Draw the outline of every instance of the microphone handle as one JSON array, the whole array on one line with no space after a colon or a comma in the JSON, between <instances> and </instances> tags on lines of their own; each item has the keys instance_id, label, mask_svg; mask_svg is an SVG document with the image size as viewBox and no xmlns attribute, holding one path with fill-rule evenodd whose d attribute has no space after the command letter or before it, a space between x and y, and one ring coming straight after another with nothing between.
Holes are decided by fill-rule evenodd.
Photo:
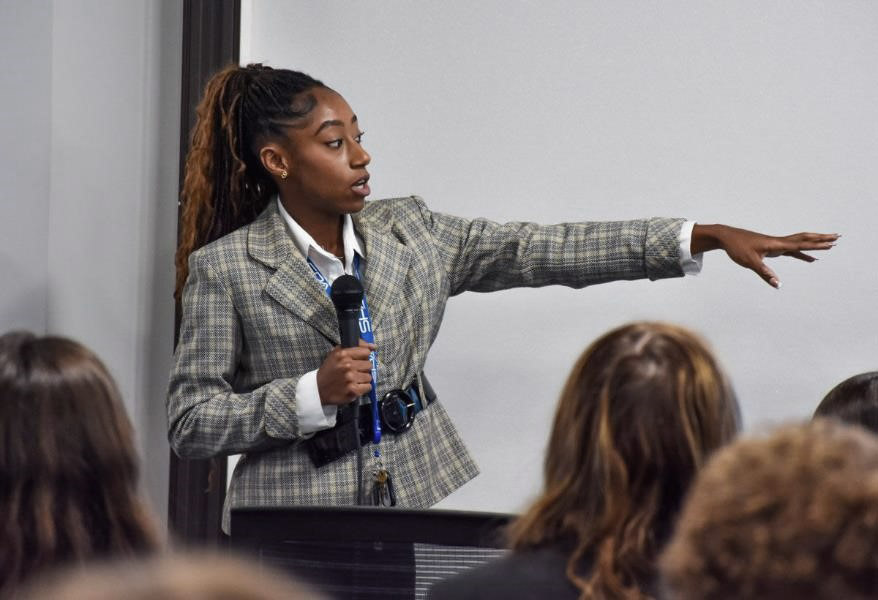
<instances>
[{"instance_id":1,"label":"microphone handle","mask_svg":"<svg viewBox=\"0 0 878 600\"><path fill-rule=\"evenodd\" d=\"M345 348L356 347L359 345L360 334L359 327L359 309L337 310L341 343L341 347Z\"/></svg>"}]
</instances>

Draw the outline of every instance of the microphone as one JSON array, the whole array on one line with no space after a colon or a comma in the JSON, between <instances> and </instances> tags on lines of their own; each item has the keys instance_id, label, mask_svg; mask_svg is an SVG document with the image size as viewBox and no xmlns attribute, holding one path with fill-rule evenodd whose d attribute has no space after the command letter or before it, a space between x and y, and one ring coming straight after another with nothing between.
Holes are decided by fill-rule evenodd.
<instances>
[{"instance_id":1,"label":"microphone","mask_svg":"<svg viewBox=\"0 0 878 600\"><path fill-rule=\"evenodd\" d=\"M341 343L341 347L347 348L359 346L360 332L358 320L360 309L364 294L363 286L356 277L351 275L342 275L335 279L331 287L330 297L335 307L338 318Z\"/></svg>"},{"instance_id":2,"label":"microphone","mask_svg":"<svg viewBox=\"0 0 878 600\"><path fill-rule=\"evenodd\" d=\"M359 319L360 308L365 294L361 283L357 277L345 274L335 279L331 286L330 297L335 307L338 319L341 344L343 348L358 347L360 338ZM356 440L357 458L357 505L363 504L363 461L361 449L363 432L360 423L360 404L358 399L353 401L353 419L354 431L353 436ZM380 436L380 421L377 430Z\"/></svg>"}]
</instances>

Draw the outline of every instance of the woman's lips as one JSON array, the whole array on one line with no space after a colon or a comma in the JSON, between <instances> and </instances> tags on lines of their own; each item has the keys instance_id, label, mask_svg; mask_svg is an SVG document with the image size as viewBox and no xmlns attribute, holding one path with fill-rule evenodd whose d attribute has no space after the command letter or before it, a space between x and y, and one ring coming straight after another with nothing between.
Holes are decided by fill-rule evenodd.
<instances>
[{"instance_id":1,"label":"woman's lips","mask_svg":"<svg viewBox=\"0 0 878 600\"><path fill-rule=\"evenodd\" d=\"M368 196L371 192L370 188L368 184L369 177L364 177L353 184L351 188L355 194L364 197Z\"/></svg>"}]
</instances>

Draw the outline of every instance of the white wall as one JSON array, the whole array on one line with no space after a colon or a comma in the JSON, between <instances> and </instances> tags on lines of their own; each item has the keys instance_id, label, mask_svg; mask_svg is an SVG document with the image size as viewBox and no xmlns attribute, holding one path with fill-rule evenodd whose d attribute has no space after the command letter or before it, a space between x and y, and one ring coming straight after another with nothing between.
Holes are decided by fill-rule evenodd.
<instances>
[{"instance_id":1,"label":"white wall","mask_svg":"<svg viewBox=\"0 0 878 600\"><path fill-rule=\"evenodd\" d=\"M97 0L60 0L56 2L3 2L2 23L17 37L0 39L3 58L22 55L40 64L29 76L19 76L16 88L3 87L3 127L10 111L24 114L14 137L4 138L4 158L9 151L15 169L3 172L13 182L14 197L4 199L3 230L27 240L28 246L11 244L15 237L4 237L0 249L6 282L6 256L10 252L26 275L19 296L32 288L28 319L8 310L6 296L2 295L3 330L18 326L68 336L83 342L102 357L118 382L142 446L145 486L159 516L166 517L168 468L164 399L172 352L173 320L173 252L176 238L182 5L172 0L112 2ZM30 54L31 33L38 42L35 49L50 48L49 54ZM23 140L26 152L17 152L16 139ZM30 195L37 196L32 205L21 201ZM39 125L30 136L31 122Z\"/></svg>"},{"instance_id":2,"label":"white wall","mask_svg":"<svg viewBox=\"0 0 878 600\"><path fill-rule=\"evenodd\" d=\"M0 244L0 332L16 329L43 331L46 326L46 290L48 283L48 230L50 163L47 153L50 137L51 69L52 52L51 35L51 3L46 0L22 3L11 0L0 0L0 89L2 93L0 116Z\"/></svg>"},{"instance_id":3,"label":"white wall","mask_svg":"<svg viewBox=\"0 0 878 600\"><path fill-rule=\"evenodd\" d=\"M875 367L878 354L878 276L871 261L878 206L878 4L866 2L595 2L419 1L290 3L279 0L245 1L242 58L308 71L343 93L358 114L372 158L373 198L419 193L433 209L472 217L549 222L663 215L734 224L780 234L809 230L844 233L840 245L811 266L785 259L771 262L785 286L776 292L717 253L709 254L700 277L661 282L615 283L578 292L560 288L465 295L449 303L443 330L431 354L427 371L484 473L439 506L517 511L539 487L541 460L554 403L569 366L589 341L609 328L634 319L666 319L700 330L713 344L737 386L747 427L809 415L823 394L843 377Z\"/></svg>"}]
</instances>

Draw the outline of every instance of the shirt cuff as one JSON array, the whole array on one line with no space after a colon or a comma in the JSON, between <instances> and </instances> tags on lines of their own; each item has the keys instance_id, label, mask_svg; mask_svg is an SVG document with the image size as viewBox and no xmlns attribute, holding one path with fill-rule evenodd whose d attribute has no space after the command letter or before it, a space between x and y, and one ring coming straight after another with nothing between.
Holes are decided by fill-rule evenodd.
<instances>
[{"instance_id":1,"label":"shirt cuff","mask_svg":"<svg viewBox=\"0 0 878 600\"><path fill-rule=\"evenodd\" d=\"M321 404L317 382L317 370L306 373L299 378L296 388L296 410L300 431L304 435L312 434L318 431L334 427L336 423L337 407L333 405L325 406Z\"/></svg>"},{"instance_id":2,"label":"shirt cuff","mask_svg":"<svg viewBox=\"0 0 878 600\"><path fill-rule=\"evenodd\" d=\"M680 265L685 275L697 275L702 270L703 257L703 253L699 253L693 256L691 252L691 246L692 234L696 221L685 221L681 228L679 236L679 247Z\"/></svg>"}]
</instances>

